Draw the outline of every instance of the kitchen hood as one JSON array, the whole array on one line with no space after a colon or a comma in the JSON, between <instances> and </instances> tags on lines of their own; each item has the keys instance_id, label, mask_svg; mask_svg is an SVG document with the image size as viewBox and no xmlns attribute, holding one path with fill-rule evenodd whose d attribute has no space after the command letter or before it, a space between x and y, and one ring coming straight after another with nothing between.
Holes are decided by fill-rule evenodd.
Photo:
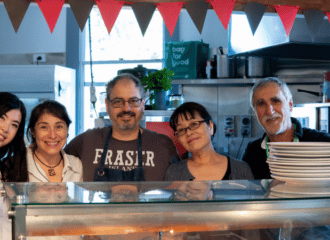
<instances>
[{"instance_id":1,"label":"kitchen hood","mask_svg":"<svg viewBox=\"0 0 330 240\"><path fill-rule=\"evenodd\" d=\"M259 56L275 58L309 59L320 60L330 60L330 24L327 18L325 17L316 36L313 36L309 31L305 18L303 14L297 14L291 31L289 37L286 34L282 23L277 13L265 13L256 31L254 36L253 36L245 14L235 12L232 17L228 32L228 55L239 55Z\"/></svg>"}]
</instances>

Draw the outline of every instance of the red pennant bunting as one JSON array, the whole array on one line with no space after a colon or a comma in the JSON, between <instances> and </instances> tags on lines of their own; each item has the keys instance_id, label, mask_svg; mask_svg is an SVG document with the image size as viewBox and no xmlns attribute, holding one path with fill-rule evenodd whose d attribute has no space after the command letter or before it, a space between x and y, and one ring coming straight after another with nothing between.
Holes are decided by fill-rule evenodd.
<instances>
[{"instance_id":1,"label":"red pennant bunting","mask_svg":"<svg viewBox=\"0 0 330 240\"><path fill-rule=\"evenodd\" d=\"M60 14L65 1L66 0L44 0L42 1L36 1L39 7L42 12L49 27L52 34Z\"/></svg>"},{"instance_id":2,"label":"red pennant bunting","mask_svg":"<svg viewBox=\"0 0 330 240\"><path fill-rule=\"evenodd\" d=\"M330 12L325 12L325 13L327 17L329 22L330 22Z\"/></svg>"},{"instance_id":3,"label":"red pennant bunting","mask_svg":"<svg viewBox=\"0 0 330 240\"><path fill-rule=\"evenodd\" d=\"M213 8L221 22L226 30L228 26L232 12L234 8L235 2L235 0L210 0L210 2Z\"/></svg>"},{"instance_id":4,"label":"red pennant bunting","mask_svg":"<svg viewBox=\"0 0 330 240\"><path fill-rule=\"evenodd\" d=\"M180 14L181 9L184 3L182 2L167 2L165 3L159 3L157 4L157 8L161 14L167 28L171 36L172 36L177 22Z\"/></svg>"},{"instance_id":5,"label":"red pennant bunting","mask_svg":"<svg viewBox=\"0 0 330 240\"><path fill-rule=\"evenodd\" d=\"M121 9L125 2L121 1L109 0L100 0L96 1L98 7L109 34L111 34L110 33L115 22L118 16Z\"/></svg>"},{"instance_id":6,"label":"red pennant bunting","mask_svg":"<svg viewBox=\"0 0 330 240\"><path fill-rule=\"evenodd\" d=\"M282 22L286 32L287 36L289 36L291 30L297 13L299 9L299 6L295 6L283 5L281 6L277 5L272 6L274 7L278 14Z\"/></svg>"}]
</instances>

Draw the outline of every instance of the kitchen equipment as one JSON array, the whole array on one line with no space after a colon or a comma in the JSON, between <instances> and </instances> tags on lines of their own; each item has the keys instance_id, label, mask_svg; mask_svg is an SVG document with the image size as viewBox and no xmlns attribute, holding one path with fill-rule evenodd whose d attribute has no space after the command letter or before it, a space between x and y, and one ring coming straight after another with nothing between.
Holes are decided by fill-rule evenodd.
<instances>
[{"instance_id":1,"label":"kitchen equipment","mask_svg":"<svg viewBox=\"0 0 330 240\"><path fill-rule=\"evenodd\" d=\"M76 73L74 69L56 65L2 65L0 68L0 90L6 92L10 92L18 96L23 102L27 110L27 119L29 119L31 110L42 101L47 100L54 100L59 102L65 106L72 122L70 125L69 131L68 142L76 135Z\"/></svg>"},{"instance_id":2,"label":"kitchen equipment","mask_svg":"<svg viewBox=\"0 0 330 240\"><path fill-rule=\"evenodd\" d=\"M174 94L169 96L169 106L168 110L174 110L178 107L184 103L184 95L180 94Z\"/></svg>"},{"instance_id":3,"label":"kitchen equipment","mask_svg":"<svg viewBox=\"0 0 330 240\"><path fill-rule=\"evenodd\" d=\"M220 51L220 54L216 55L215 54L215 59L217 74L217 78L227 78L234 77L235 71L234 58L227 55L224 55L223 52L222 47L219 47Z\"/></svg>"},{"instance_id":4,"label":"kitchen equipment","mask_svg":"<svg viewBox=\"0 0 330 240\"><path fill-rule=\"evenodd\" d=\"M245 56L237 56L235 59L235 65L236 75L234 75L238 78L246 78L247 76L247 60Z\"/></svg>"},{"instance_id":5,"label":"kitchen equipment","mask_svg":"<svg viewBox=\"0 0 330 240\"><path fill-rule=\"evenodd\" d=\"M320 24L319 34L313 39L309 33L310 31L304 17L296 17L294 23L295 27L293 27L289 35L286 34L282 21L278 16L270 14L263 16L258 26L258 29L255 35L249 34L245 31L241 30L249 26L249 22L244 14L232 14L231 19L231 26L228 30L228 47L232 55L243 54L248 54L253 53L254 56L267 57L278 59L299 59L330 60L330 27L328 19L324 18Z\"/></svg>"},{"instance_id":6,"label":"kitchen equipment","mask_svg":"<svg viewBox=\"0 0 330 240\"><path fill-rule=\"evenodd\" d=\"M140 79L142 79L144 76L157 71L159 70L155 69L148 69L144 67L142 66L144 65L138 65L138 66L132 69L123 69L118 71L117 74L129 73Z\"/></svg>"},{"instance_id":7,"label":"kitchen equipment","mask_svg":"<svg viewBox=\"0 0 330 240\"><path fill-rule=\"evenodd\" d=\"M209 51L209 58L210 60L214 60L214 56L217 55L219 55L220 54L220 49L218 48L210 48ZM221 55L222 54L224 53L221 53Z\"/></svg>"},{"instance_id":8,"label":"kitchen equipment","mask_svg":"<svg viewBox=\"0 0 330 240\"><path fill-rule=\"evenodd\" d=\"M320 104L323 100L323 93L319 92L312 91L301 89L297 89L297 92L303 92L307 93L317 96L321 97L320 98L320 102L319 100Z\"/></svg>"},{"instance_id":9,"label":"kitchen equipment","mask_svg":"<svg viewBox=\"0 0 330 240\"><path fill-rule=\"evenodd\" d=\"M250 77L264 77L265 75L265 59L262 57L249 56L247 59L247 76Z\"/></svg>"}]
</instances>

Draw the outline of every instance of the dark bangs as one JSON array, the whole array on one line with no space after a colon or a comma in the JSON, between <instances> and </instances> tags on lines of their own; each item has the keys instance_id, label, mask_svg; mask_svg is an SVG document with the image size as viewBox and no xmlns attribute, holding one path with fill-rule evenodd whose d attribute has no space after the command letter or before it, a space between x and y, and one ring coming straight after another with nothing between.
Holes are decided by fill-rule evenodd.
<instances>
[{"instance_id":1,"label":"dark bangs","mask_svg":"<svg viewBox=\"0 0 330 240\"><path fill-rule=\"evenodd\" d=\"M36 123L43 114L50 114L62 120L66 123L66 124L68 128L71 123L71 121L66 109L65 106L58 102L53 100L46 100L38 105L32 110L31 115L29 121L27 132L28 139L33 142L34 144L35 140L32 136L32 132L34 132Z\"/></svg>"},{"instance_id":2,"label":"dark bangs","mask_svg":"<svg viewBox=\"0 0 330 240\"><path fill-rule=\"evenodd\" d=\"M11 143L4 147L5 148L1 151L6 153L10 156L14 153L14 149L20 147L16 145L22 144L24 136L24 132L26 115L26 109L23 102L15 95L11 93L7 92L0 92L0 116L4 116L8 112L12 110L19 110L21 113L21 121L19 125L19 127L15 136Z\"/></svg>"},{"instance_id":3,"label":"dark bangs","mask_svg":"<svg viewBox=\"0 0 330 240\"><path fill-rule=\"evenodd\" d=\"M170 125L173 130L176 131L177 129L176 127L178 122L179 116L183 116L186 120L189 120L191 116L191 118L195 118L196 113L197 113L205 120L208 125L210 121L213 121L211 116L210 115L207 111L205 107L197 103L193 102L186 102L178 107L173 113L170 119Z\"/></svg>"},{"instance_id":4,"label":"dark bangs","mask_svg":"<svg viewBox=\"0 0 330 240\"><path fill-rule=\"evenodd\" d=\"M22 103L17 96L11 93L5 92L0 92L0 116L2 116L6 114L8 112L12 110L17 109L21 110L23 104ZM22 114L23 116L23 113Z\"/></svg>"}]
</instances>

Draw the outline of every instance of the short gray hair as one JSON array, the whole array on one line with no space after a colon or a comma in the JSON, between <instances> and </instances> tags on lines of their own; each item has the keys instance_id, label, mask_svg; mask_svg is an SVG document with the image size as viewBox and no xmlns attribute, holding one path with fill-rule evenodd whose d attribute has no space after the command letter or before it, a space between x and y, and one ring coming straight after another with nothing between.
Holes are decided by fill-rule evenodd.
<instances>
[{"instance_id":1,"label":"short gray hair","mask_svg":"<svg viewBox=\"0 0 330 240\"><path fill-rule=\"evenodd\" d=\"M132 81L139 90L141 95L141 98L144 99L145 97L145 90L140 79L128 73L124 73L117 76L113 79L109 81L106 85L106 87L107 99L111 100L110 99L111 92L117 82L124 79L131 81Z\"/></svg>"},{"instance_id":2,"label":"short gray hair","mask_svg":"<svg viewBox=\"0 0 330 240\"><path fill-rule=\"evenodd\" d=\"M265 78L256 83L251 90L250 95L250 104L253 109L254 109L254 105L253 100L255 92L260 88L270 83L274 83L279 86L287 100L289 101L292 100L292 95L290 90L288 86L285 82L280 81L277 77L267 77L269 78Z\"/></svg>"}]
</instances>

